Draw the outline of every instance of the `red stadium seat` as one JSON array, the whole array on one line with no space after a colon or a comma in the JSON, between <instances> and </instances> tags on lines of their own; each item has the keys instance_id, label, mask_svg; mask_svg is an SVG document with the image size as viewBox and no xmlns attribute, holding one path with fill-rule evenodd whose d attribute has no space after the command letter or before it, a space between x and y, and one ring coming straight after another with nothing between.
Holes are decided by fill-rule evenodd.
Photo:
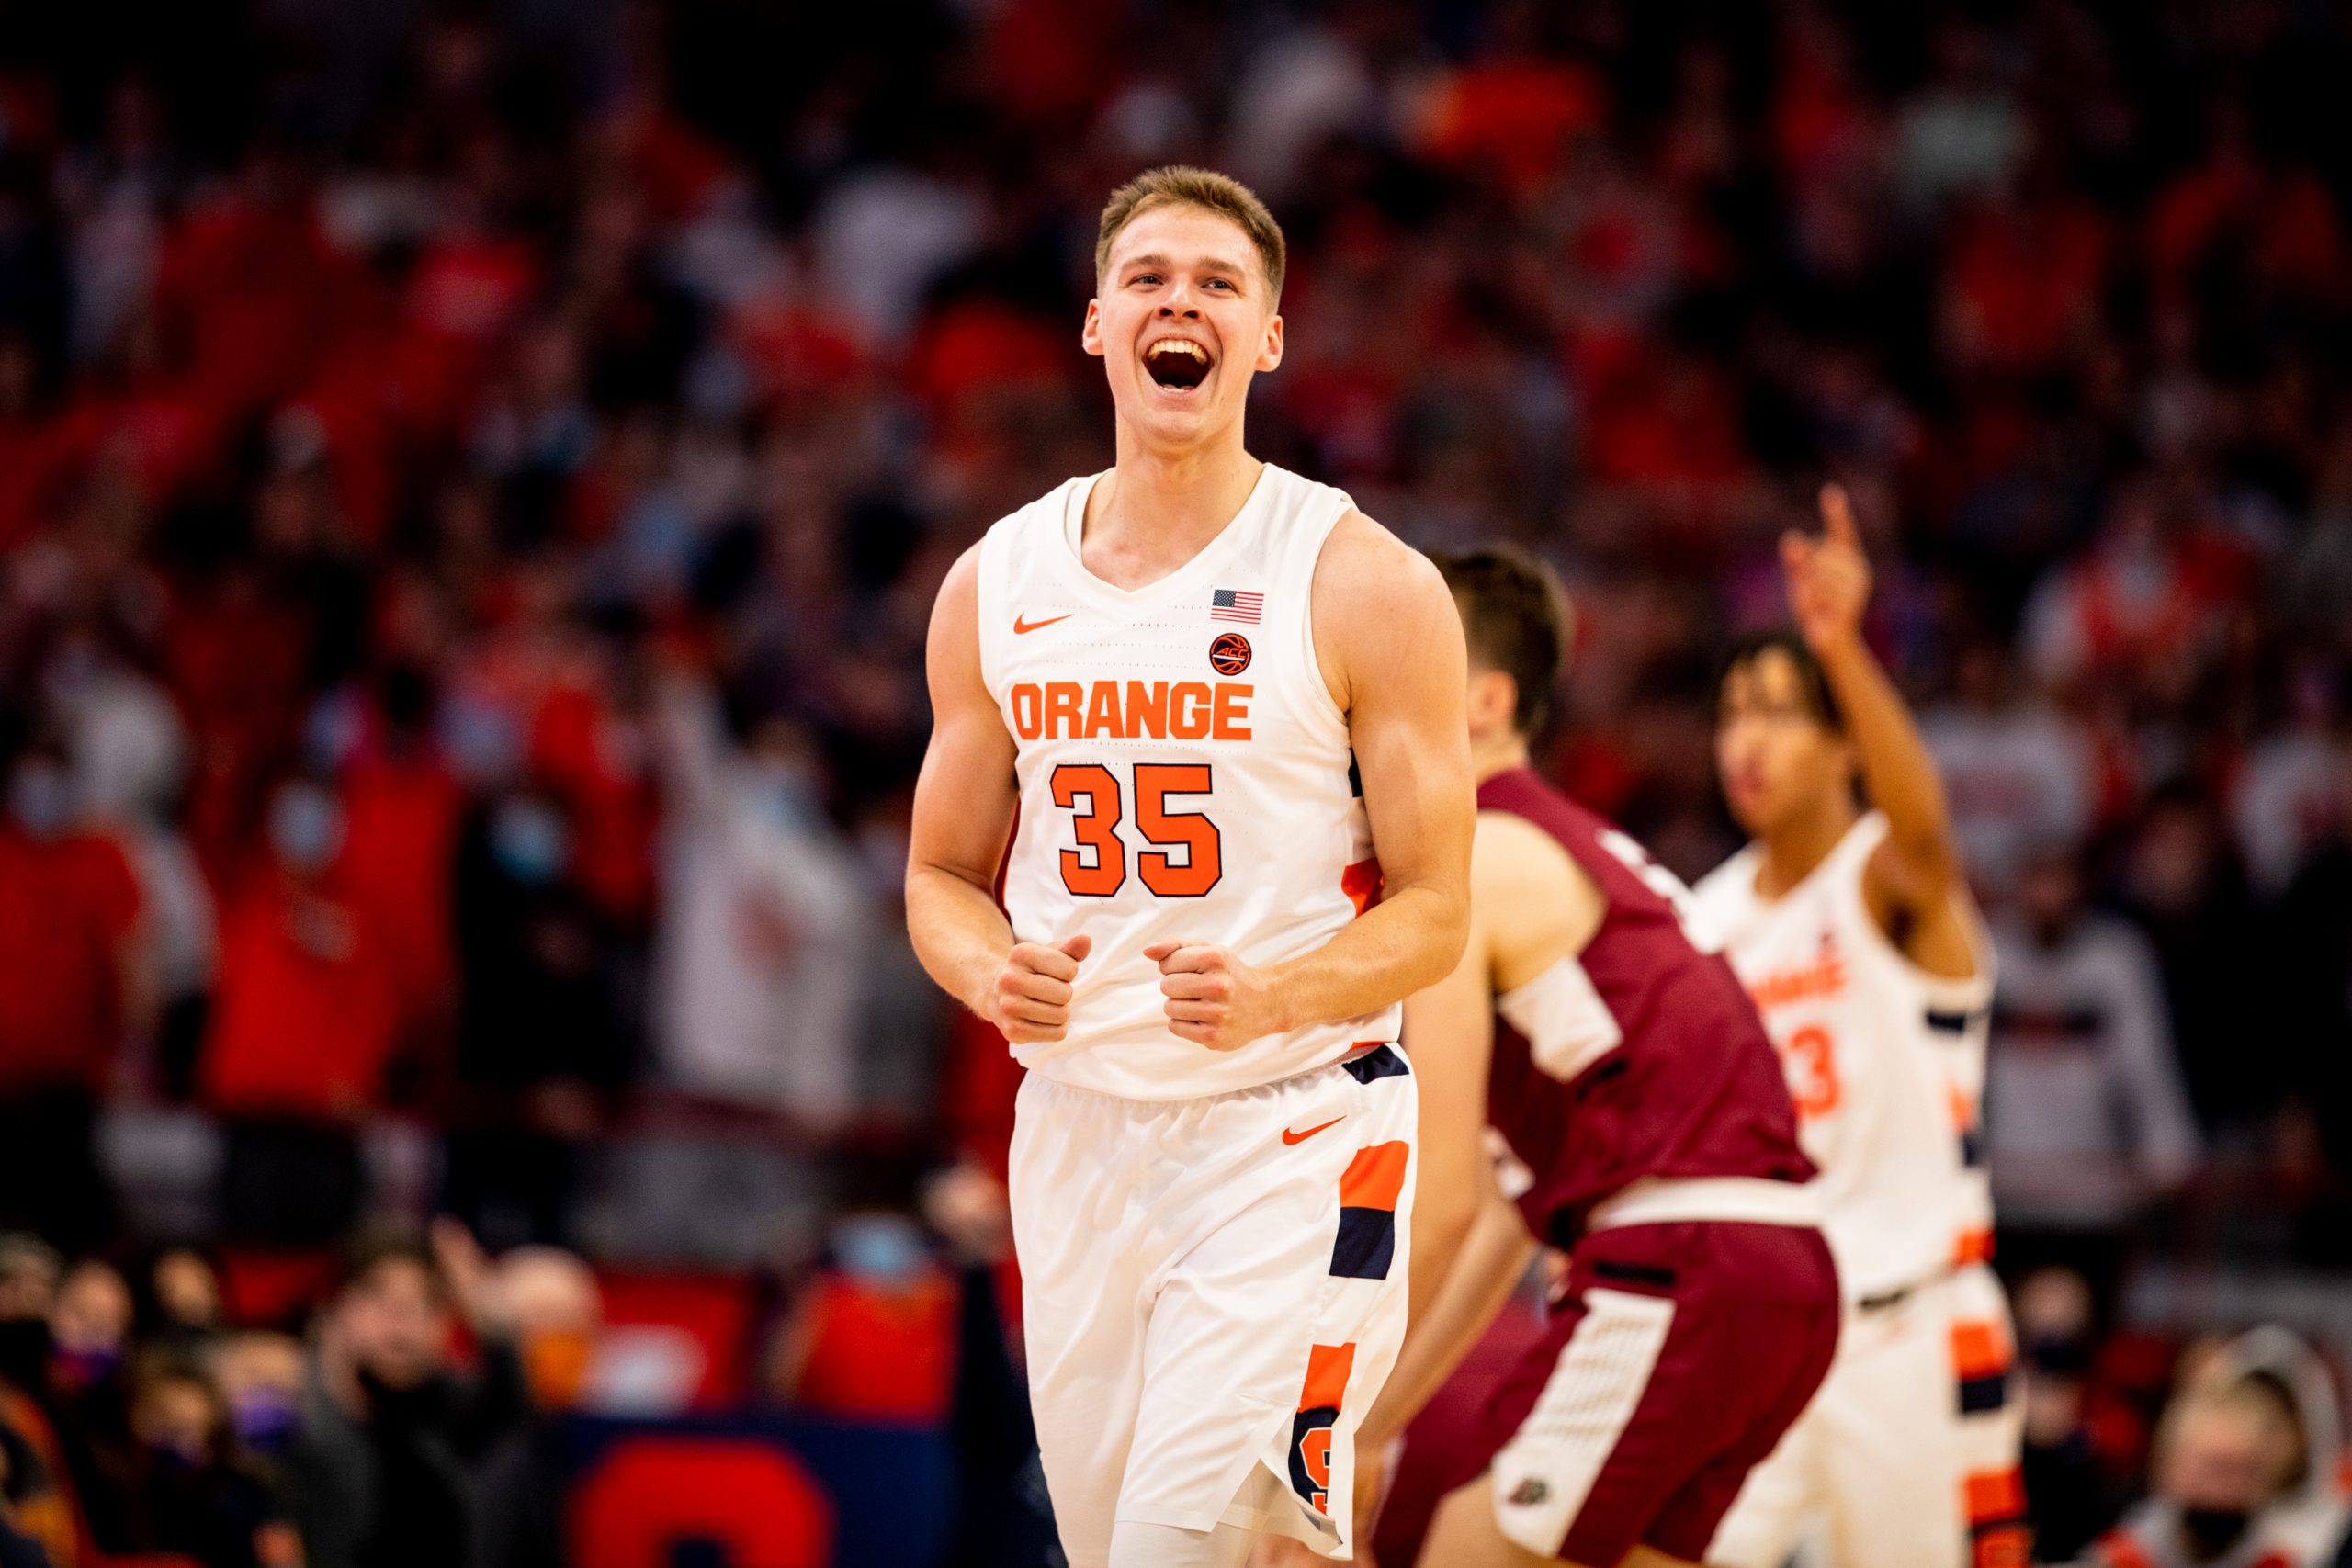
<instances>
[{"instance_id":1,"label":"red stadium seat","mask_svg":"<svg viewBox=\"0 0 2352 1568\"><path fill-rule=\"evenodd\" d=\"M623 1439L590 1469L573 1494L571 1510L571 1562L578 1568L668 1568L680 1542L707 1541L718 1546L730 1568L826 1568L832 1555L832 1508L816 1482L784 1450L748 1438L648 1436Z\"/></svg>"},{"instance_id":2,"label":"red stadium seat","mask_svg":"<svg viewBox=\"0 0 2352 1568\"><path fill-rule=\"evenodd\" d=\"M243 1326L284 1326L300 1318L333 1292L337 1281L341 1260L334 1249L231 1249L220 1255L219 1274L223 1313L229 1323Z\"/></svg>"}]
</instances>

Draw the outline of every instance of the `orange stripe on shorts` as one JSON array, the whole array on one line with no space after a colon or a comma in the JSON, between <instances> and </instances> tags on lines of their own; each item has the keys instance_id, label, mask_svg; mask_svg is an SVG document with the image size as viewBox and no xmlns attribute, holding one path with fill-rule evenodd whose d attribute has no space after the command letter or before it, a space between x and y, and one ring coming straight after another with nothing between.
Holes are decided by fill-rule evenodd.
<instances>
[{"instance_id":1,"label":"orange stripe on shorts","mask_svg":"<svg viewBox=\"0 0 2352 1568\"><path fill-rule=\"evenodd\" d=\"M1340 1187L1340 1206L1394 1212L1400 1195L1410 1147L1406 1141L1393 1141L1359 1149L1342 1177Z\"/></svg>"},{"instance_id":2,"label":"orange stripe on shorts","mask_svg":"<svg viewBox=\"0 0 2352 1568\"><path fill-rule=\"evenodd\" d=\"M1956 1323L1950 1329L1954 1372L1962 1381L2007 1375L2012 1358L2007 1337L1998 1324L1985 1320Z\"/></svg>"},{"instance_id":3,"label":"orange stripe on shorts","mask_svg":"<svg viewBox=\"0 0 2352 1568\"><path fill-rule=\"evenodd\" d=\"M1951 1262L1954 1268L1964 1268L1990 1262L1994 1255L1994 1235L1990 1229L1978 1227L1962 1231L1956 1238Z\"/></svg>"},{"instance_id":4,"label":"orange stripe on shorts","mask_svg":"<svg viewBox=\"0 0 2352 1568\"><path fill-rule=\"evenodd\" d=\"M1965 1490L1967 1515L1972 1525L1989 1521L2017 1518L2024 1514L2026 1506L2020 1472L2015 1467L2000 1472L1972 1474L1966 1478Z\"/></svg>"},{"instance_id":5,"label":"orange stripe on shorts","mask_svg":"<svg viewBox=\"0 0 2352 1568\"><path fill-rule=\"evenodd\" d=\"M1340 1409L1351 1373L1356 1344L1352 1342L1339 1346L1312 1345L1309 1365L1298 1410Z\"/></svg>"}]
</instances>

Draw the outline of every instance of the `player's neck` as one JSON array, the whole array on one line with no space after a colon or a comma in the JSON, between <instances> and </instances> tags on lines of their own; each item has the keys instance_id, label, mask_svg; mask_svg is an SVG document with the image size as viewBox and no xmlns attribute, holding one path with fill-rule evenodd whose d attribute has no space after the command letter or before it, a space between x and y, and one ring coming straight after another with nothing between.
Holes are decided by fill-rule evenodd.
<instances>
[{"instance_id":1,"label":"player's neck","mask_svg":"<svg viewBox=\"0 0 2352 1568\"><path fill-rule=\"evenodd\" d=\"M1472 757L1475 782L1481 784L1498 774L1531 765L1531 753L1526 739L1506 731L1493 736L1474 736L1472 739Z\"/></svg>"},{"instance_id":2,"label":"player's neck","mask_svg":"<svg viewBox=\"0 0 2352 1568\"><path fill-rule=\"evenodd\" d=\"M1214 540L1247 502L1265 465L1246 451L1238 422L1197 446L1176 448L1153 446L1123 424L1118 431L1116 465L1089 496L1081 539L1081 557L1089 570L1124 588L1138 588L1177 570Z\"/></svg>"},{"instance_id":3,"label":"player's neck","mask_svg":"<svg viewBox=\"0 0 2352 1568\"><path fill-rule=\"evenodd\" d=\"M1757 892L1767 898L1781 897L1803 882L1833 852L1860 817L1859 809L1849 793L1826 795L1809 808L1795 813L1760 839L1765 854L1757 877Z\"/></svg>"}]
</instances>

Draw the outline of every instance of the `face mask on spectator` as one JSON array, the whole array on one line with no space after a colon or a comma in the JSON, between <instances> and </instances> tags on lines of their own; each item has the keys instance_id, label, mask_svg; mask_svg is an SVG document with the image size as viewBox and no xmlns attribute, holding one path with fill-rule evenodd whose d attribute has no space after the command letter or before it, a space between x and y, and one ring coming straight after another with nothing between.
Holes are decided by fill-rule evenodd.
<instances>
[{"instance_id":1,"label":"face mask on spectator","mask_svg":"<svg viewBox=\"0 0 2352 1568\"><path fill-rule=\"evenodd\" d=\"M831 1238L833 1255L842 1271L865 1281L896 1287L907 1283L921 1268L925 1251L921 1235L911 1222L894 1215L858 1215L842 1221L834 1227Z\"/></svg>"},{"instance_id":2,"label":"face mask on spectator","mask_svg":"<svg viewBox=\"0 0 2352 1568\"><path fill-rule=\"evenodd\" d=\"M2069 1335L2044 1335L2029 1338L2024 1347L2024 1358L2029 1365L2040 1371L2061 1376L2079 1375L2087 1370L2089 1359L2088 1348L2078 1337Z\"/></svg>"},{"instance_id":3,"label":"face mask on spectator","mask_svg":"<svg viewBox=\"0 0 2352 1568\"><path fill-rule=\"evenodd\" d=\"M10 812L25 834L39 840L55 838L70 821L73 807L71 784L63 769L51 762L40 761L19 765L10 783Z\"/></svg>"},{"instance_id":4,"label":"face mask on spectator","mask_svg":"<svg viewBox=\"0 0 2352 1568\"><path fill-rule=\"evenodd\" d=\"M111 1377L120 1366L121 1355L119 1349L108 1348L86 1348L73 1349L59 1348L53 1352L51 1360L51 1377L69 1389L77 1391L91 1387Z\"/></svg>"},{"instance_id":5,"label":"face mask on spectator","mask_svg":"<svg viewBox=\"0 0 2352 1568\"><path fill-rule=\"evenodd\" d=\"M537 887L555 881L566 868L569 853L568 833L560 817L549 807L533 800L520 799L505 802L498 809L491 828L490 847L498 864L514 881Z\"/></svg>"},{"instance_id":6,"label":"face mask on spectator","mask_svg":"<svg viewBox=\"0 0 2352 1568\"><path fill-rule=\"evenodd\" d=\"M270 819L271 843L281 862L295 871L310 873L323 870L342 847L344 826L340 807L324 791L305 785L282 790L272 806Z\"/></svg>"},{"instance_id":7,"label":"face mask on spectator","mask_svg":"<svg viewBox=\"0 0 2352 1568\"><path fill-rule=\"evenodd\" d=\"M229 1419L239 1441L249 1451L267 1458L282 1452L294 1436L299 1423L299 1410L293 1395L276 1388L257 1388L242 1393L231 1402Z\"/></svg>"},{"instance_id":8,"label":"face mask on spectator","mask_svg":"<svg viewBox=\"0 0 2352 1568\"><path fill-rule=\"evenodd\" d=\"M2213 1506L2190 1506L2180 1509L2181 1529L2200 1561L2208 1561L2220 1557L2238 1542L2251 1524L2251 1516L2246 1509Z\"/></svg>"},{"instance_id":9,"label":"face mask on spectator","mask_svg":"<svg viewBox=\"0 0 2352 1568\"><path fill-rule=\"evenodd\" d=\"M786 762L765 761L753 763L752 798L763 818L785 828L800 828L813 820L818 811L817 792L811 780L800 770Z\"/></svg>"},{"instance_id":10,"label":"face mask on spectator","mask_svg":"<svg viewBox=\"0 0 2352 1568\"><path fill-rule=\"evenodd\" d=\"M147 1446L149 1451L160 1467L168 1472L183 1472L202 1469L208 1462L209 1457L200 1443L192 1444L186 1440L161 1439L150 1441Z\"/></svg>"}]
</instances>

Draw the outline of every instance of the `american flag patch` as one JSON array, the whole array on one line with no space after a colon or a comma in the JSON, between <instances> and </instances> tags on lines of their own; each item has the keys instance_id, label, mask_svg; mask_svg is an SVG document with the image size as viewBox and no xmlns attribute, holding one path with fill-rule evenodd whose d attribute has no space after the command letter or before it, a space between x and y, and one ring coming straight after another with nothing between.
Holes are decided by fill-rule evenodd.
<instances>
[{"instance_id":1,"label":"american flag patch","mask_svg":"<svg viewBox=\"0 0 2352 1568\"><path fill-rule=\"evenodd\" d=\"M1211 619L1256 624L1261 621L1264 596L1257 592L1215 589L1212 597Z\"/></svg>"}]
</instances>

